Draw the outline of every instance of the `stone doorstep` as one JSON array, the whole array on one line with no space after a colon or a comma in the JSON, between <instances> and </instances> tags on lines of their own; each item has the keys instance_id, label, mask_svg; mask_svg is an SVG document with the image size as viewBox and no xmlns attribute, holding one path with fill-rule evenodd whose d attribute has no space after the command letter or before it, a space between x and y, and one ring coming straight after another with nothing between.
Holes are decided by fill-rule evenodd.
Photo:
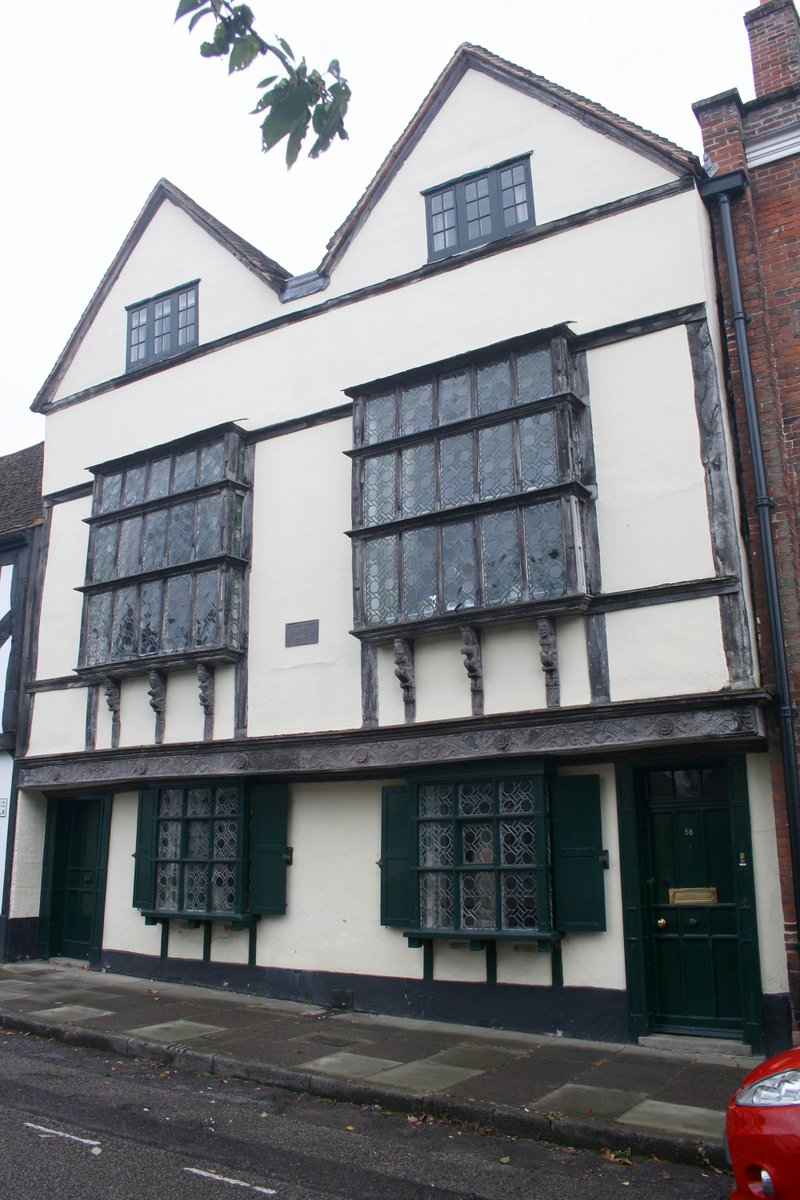
<instances>
[{"instance_id":1,"label":"stone doorstep","mask_svg":"<svg viewBox=\"0 0 800 1200\"><path fill-rule=\"evenodd\" d=\"M638 1045L643 1048L654 1049L669 1052L687 1058L696 1059L706 1057L740 1059L753 1058L754 1063L761 1062L760 1058L754 1057L751 1046L732 1039L685 1035L652 1034L639 1037Z\"/></svg>"}]
</instances>

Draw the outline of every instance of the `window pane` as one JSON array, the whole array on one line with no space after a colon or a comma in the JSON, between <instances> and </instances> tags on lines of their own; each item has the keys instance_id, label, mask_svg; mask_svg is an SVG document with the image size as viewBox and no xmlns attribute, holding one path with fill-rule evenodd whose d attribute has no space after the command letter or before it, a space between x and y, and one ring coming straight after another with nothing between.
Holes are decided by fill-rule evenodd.
<instances>
[{"instance_id":1,"label":"window pane","mask_svg":"<svg viewBox=\"0 0 800 1200\"><path fill-rule=\"evenodd\" d=\"M494 859L493 836L493 822L467 822L462 825L462 862L468 865L479 864L492 864Z\"/></svg>"},{"instance_id":2,"label":"window pane","mask_svg":"<svg viewBox=\"0 0 800 1200\"><path fill-rule=\"evenodd\" d=\"M188 829L187 846L187 856L191 858L207 857L210 849L210 834L209 823L204 820L192 820L187 822Z\"/></svg>"},{"instance_id":3,"label":"window pane","mask_svg":"<svg viewBox=\"0 0 800 1200\"><path fill-rule=\"evenodd\" d=\"M527 490L555 485L559 482L555 415L552 410L523 418L519 422L522 472L522 489Z\"/></svg>"},{"instance_id":4,"label":"window pane","mask_svg":"<svg viewBox=\"0 0 800 1200\"><path fill-rule=\"evenodd\" d=\"M166 587L166 613L164 635L164 653L179 653L188 649L189 635L190 579L186 574L168 579Z\"/></svg>"},{"instance_id":5,"label":"window pane","mask_svg":"<svg viewBox=\"0 0 800 1200\"><path fill-rule=\"evenodd\" d=\"M456 244L457 237L456 228L455 193L453 189L446 189L429 199L429 204L433 251L437 252Z\"/></svg>"},{"instance_id":6,"label":"window pane","mask_svg":"<svg viewBox=\"0 0 800 1200\"><path fill-rule=\"evenodd\" d=\"M409 447L402 451L402 516L413 516L431 512L435 506L435 483L433 449L433 443L425 443L421 445Z\"/></svg>"},{"instance_id":7,"label":"window pane","mask_svg":"<svg viewBox=\"0 0 800 1200\"><path fill-rule=\"evenodd\" d=\"M194 504L188 503L173 507L170 511L170 517L168 547L168 559L169 565L181 564L190 561L192 554L192 537L194 521Z\"/></svg>"},{"instance_id":8,"label":"window pane","mask_svg":"<svg viewBox=\"0 0 800 1200\"><path fill-rule=\"evenodd\" d=\"M242 638L242 599L243 585L240 571L233 570L222 575L223 584L227 589L227 609L228 643L235 649L241 648ZM223 606L223 619L226 610Z\"/></svg>"},{"instance_id":9,"label":"window pane","mask_svg":"<svg viewBox=\"0 0 800 1200\"><path fill-rule=\"evenodd\" d=\"M141 551L142 517L136 516L119 522L119 539L116 574L121 577L137 573L141 568Z\"/></svg>"},{"instance_id":10,"label":"window pane","mask_svg":"<svg viewBox=\"0 0 800 1200\"><path fill-rule=\"evenodd\" d=\"M526 178L524 169L521 164L504 170L500 174L501 201L503 210L504 225L507 229L528 220L530 210Z\"/></svg>"},{"instance_id":11,"label":"window pane","mask_svg":"<svg viewBox=\"0 0 800 1200\"><path fill-rule=\"evenodd\" d=\"M135 613L136 587L125 587L116 591L114 595L114 610L112 630L111 658L116 661L129 658L133 655L135 635Z\"/></svg>"},{"instance_id":12,"label":"window pane","mask_svg":"<svg viewBox=\"0 0 800 1200\"><path fill-rule=\"evenodd\" d=\"M530 813L534 812L535 794L535 786L533 780L517 779L501 781L499 785L499 811L504 814L509 813Z\"/></svg>"},{"instance_id":13,"label":"window pane","mask_svg":"<svg viewBox=\"0 0 800 1200\"><path fill-rule=\"evenodd\" d=\"M492 815L494 807L494 784L490 781L482 781L475 783L462 783L459 788L459 815L466 816Z\"/></svg>"},{"instance_id":14,"label":"window pane","mask_svg":"<svg viewBox=\"0 0 800 1200\"><path fill-rule=\"evenodd\" d=\"M107 581L113 577L116 558L118 522L97 526L94 528L92 580L96 582Z\"/></svg>"},{"instance_id":15,"label":"window pane","mask_svg":"<svg viewBox=\"0 0 800 1200\"><path fill-rule=\"evenodd\" d=\"M398 615L398 578L396 558L397 548L397 539L393 536L369 540L364 547L365 573L365 590L364 601L366 622L374 624L396 622Z\"/></svg>"},{"instance_id":16,"label":"window pane","mask_svg":"<svg viewBox=\"0 0 800 1200\"><path fill-rule=\"evenodd\" d=\"M454 812L455 787L451 784L420 785L418 792L418 809L420 817L437 817L452 816Z\"/></svg>"},{"instance_id":17,"label":"window pane","mask_svg":"<svg viewBox=\"0 0 800 1200\"><path fill-rule=\"evenodd\" d=\"M439 380L438 393L438 422L441 425L471 417L470 376L466 369L441 376Z\"/></svg>"},{"instance_id":18,"label":"window pane","mask_svg":"<svg viewBox=\"0 0 800 1200\"><path fill-rule=\"evenodd\" d=\"M420 927L434 929L454 929L454 917L455 911L453 891L453 877L445 872L423 872L419 879L419 899Z\"/></svg>"},{"instance_id":19,"label":"window pane","mask_svg":"<svg viewBox=\"0 0 800 1200\"><path fill-rule=\"evenodd\" d=\"M213 800L211 788L190 788L187 795L187 799L186 810L187 816L211 816L213 809L212 800Z\"/></svg>"},{"instance_id":20,"label":"window pane","mask_svg":"<svg viewBox=\"0 0 800 1200\"><path fill-rule=\"evenodd\" d=\"M129 468L125 473L124 506L127 507L141 503L144 499L144 495L146 472L146 464Z\"/></svg>"},{"instance_id":21,"label":"window pane","mask_svg":"<svg viewBox=\"0 0 800 1200\"><path fill-rule=\"evenodd\" d=\"M222 495L218 493L214 495L203 497L198 500L196 505L195 560L214 556L219 554L221 550L222 518Z\"/></svg>"},{"instance_id":22,"label":"window pane","mask_svg":"<svg viewBox=\"0 0 800 1200\"><path fill-rule=\"evenodd\" d=\"M499 411L510 407L512 398L510 364L506 359L497 362L483 365L477 368L478 412L482 414Z\"/></svg>"},{"instance_id":23,"label":"window pane","mask_svg":"<svg viewBox=\"0 0 800 1200\"><path fill-rule=\"evenodd\" d=\"M396 492L396 454L389 454L366 459L364 463L364 525L376 524L394 519L397 515Z\"/></svg>"},{"instance_id":24,"label":"window pane","mask_svg":"<svg viewBox=\"0 0 800 1200\"><path fill-rule=\"evenodd\" d=\"M466 184L464 192L466 203L465 208L467 223L467 236L470 241L490 234L492 230L489 191L488 176L483 176Z\"/></svg>"},{"instance_id":25,"label":"window pane","mask_svg":"<svg viewBox=\"0 0 800 1200\"><path fill-rule=\"evenodd\" d=\"M501 854L501 860L504 865L531 865L536 863L536 840L534 823L528 820L508 820L502 822L500 830Z\"/></svg>"},{"instance_id":26,"label":"window pane","mask_svg":"<svg viewBox=\"0 0 800 1200\"><path fill-rule=\"evenodd\" d=\"M419 829L419 866L424 867L454 866L454 848L453 825L448 821L427 821L420 824Z\"/></svg>"},{"instance_id":27,"label":"window pane","mask_svg":"<svg viewBox=\"0 0 800 1200\"><path fill-rule=\"evenodd\" d=\"M401 420L402 432L405 435L430 429L433 424L433 383L427 382L422 384L401 390L400 397Z\"/></svg>"},{"instance_id":28,"label":"window pane","mask_svg":"<svg viewBox=\"0 0 800 1200\"><path fill-rule=\"evenodd\" d=\"M208 866L204 864L186 864L184 868L184 885L183 912L205 913L208 909Z\"/></svg>"},{"instance_id":29,"label":"window pane","mask_svg":"<svg viewBox=\"0 0 800 1200\"><path fill-rule=\"evenodd\" d=\"M502 901L502 917L503 927L510 930L517 929L536 929L539 923L536 887L536 877L533 873L521 872L502 872L501 877Z\"/></svg>"},{"instance_id":30,"label":"window pane","mask_svg":"<svg viewBox=\"0 0 800 1200\"><path fill-rule=\"evenodd\" d=\"M396 434L395 423L395 395L393 391L382 395L370 397L365 401L364 444L373 444L393 438Z\"/></svg>"},{"instance_id":31,"label":"window pane","mask_svg":"<svg viewBox=\"0 0 800 1200\"><path fill-rule=\"evenodd\" d=\"M86 665L91 666L109 661L110 655L111 622L112 606L112 593L106 592L90 596L88 604L86 643Z\"/></svg>"},{"instance_id":32,"label":"window pane","mask_svg":"<svg viewBox=\"0 0 800 1200\"><path fill-rule=\"evenodd\" d=\"M140 585L139 594L139 654L144 655L159 654L161 642L161 634L163 595L164 585L162 580L153 580Z\"/></svg>"},{"instance_id":33,"label":"window pane","mask_svg":"<svg viewBox=\"0 0 800 1200\"><path fill-rule=\"evenodd\" d=\"M220 440L200 448L200 468L199 483L202 485L220 481L225 477L224 446L224 441Z\"/></svg>"},{"instance_id":34,"label":"window pane","mask_svg":"<svg viewBox=\"0 0 800 1200\"><path fill-rule=\"evenodd\" d=\"M556 501L529 507L524 510L525 541L531 599L537 600L564 595L567 587L565 558L561 525L561 505Z\"/></svg>"},{"instance_id":35,"label":"window pane","mask_svg":"<svg viewBox=\"0 0 800 1200\"><path fill-rule=\"evenodd\" d=\"M156 875L156 899L155 904L158 911L166 912L178 910L179 878L179 869L177 864L172 863L158 864Z\"/></svg>"},{"instance_id":36,"label":"window pane","mask_svg":"<svg viewBox=\"0 0 800 1200\"><path fill-rule=\"evenodd\" d=\"M169 482L171 463L171 457L166 457L152 462L150 466L150 473L147 490L147 499L155 499L165 497L169 492Z\"/></svg>"},{"instance_id":37,"label":"window pane","mask_svg":"<svg viewBox=\"0 0 800 1200\"><path fill-rule=\"evenodd\" d=\"M146 514L144 521L143 567L146 571L159 569L166 564L166 539L168 510L162 509Z\"/></svg>"},{"instance_id":38,"label":"window pane","mask_svg":"<svg viewBox=\"0 0 800 1200\"><path fill-rule=\"evenodd\" d=\"M408 619L417 619L434 615L438 608L438 594L436 564L436 537L434 528L428 527L420 529L408 530L402 535L403 575L405 599L404 614Z\"/></svg>"},{"instance_id":39,"label":"window pane","mask_svg":"<svg viewBox=\"0 0 800 1200\"><path fill-rule=\"evenodd\" d=\"M526 403L549 396L553 393L552 370L549 348L540 348L516 354L516 361L519 403Z\"/></svg>"},{"instance_id":40,"label":"window pane","mask_svg":"<svg viewBox=\"0 0 800 1200\"><path fill-rule=\"evenodd\" d=\"M461 889L461 927L465 929L493 929L497 926L495 891L495 876L493 871L464 872L460 877Z\"/></svg>"},{"instance_id":41,"label":"window pane","mask_svg":"<svg viewBox=\"0 0 800 1200\"><path fill-rule=\"evenodd\" d=\"M217 788L215 794L215 811L217 815L238 816L239 796L239 792L237 788Z\"/></svg>"},{"instance_id":42,"label":"window pane","mask_svg":"<svg viewBox=\"0 0 800 1200\"><path fill-rule=\"evenodd\" d=\"M218 865L212 869L212 900L211 911L218 912L231 912L235 911L236 895L236 874L233 867Z\"/></svg>"},{"instance_id":43,"label":"window pane","mask_svg":"<svg viewBox=\"0 0 800 1200\"><path fill-rule=\"evenodd\" d=\"M121 495L122 475L119 473L102 477L101 496L99 507L99 512L104 513L115 511L120 507Z\"/></svg>"},{"instance_id":44,"label":"window pane","mask_svg":"<svg viewBox=\"0 0 800 1200\"><path fill-rule=\"evenodd\" d=\"M481 499L493 499L512 494L515 490L515 477L513 451L512 429L510 423L480 430L478 436L479 460L480 494Z\"/></svg>"},{"instance_id":45,"label":"window pane","mask_svg":"<svg viewBox=\"0 0 800 1200\"><path fill-rule=\"evenodd\" d=\"M217 645L217 627L218 613L217 590L217 571L199 573L195 580L195 595L194 644L197 649Z\"/></svg>"},{"instance_id":46,"label":"window pane","mask_svg":"<svg viewBox=\"0 0 800 1200\"><path fill-rule=\"evenodd\" d=\"M194 488L196 483L197 455L196 448L176 455L174 470L173 493Z\"/></svg>"},{"instance_id":47,"label":"window pane","mask_svg":"<svg viewBox=\"0 0 800 1200\"><path fill-rule=\"evenodd\" d=\"M461 434L456 436L440 439L439 448L441 509L474 502L473 463L473 434Z\"/></svg>"},{"instance_id":48,"label":"window pane","mask_svg":"<svg viewBox=\"0 0 800 1200\"><path fill-rule=\"evenodd\" d=\"M448 612L457 611L474 607L477 602L477 562L474 524L471 522L445 523L441 529L442 562L444 601L444 609Z\"/></svg>"},{"instance_id":49,"label":"window pane","mask_svg":"<svg viewBox=\"0 0 800 1200\"><path fill-rule=\"evenodd\" d=\"M181 849L181 822L177 820L159 820L158 825L158 839L157 854L159 858L169 858L174 859L180 857Z\"/></svg>"},{"instance_id":50,"label":"window pane","mask_svg":"<svg viewBox=\"0 0 800 1200\"><path fill-rule=\"evenodd\" d=\"M522 596L522 585L516 512L511 511L485 515L481 521L485 604L490 605L507 604L517 602Z\"/></svg>"}]
</instances>

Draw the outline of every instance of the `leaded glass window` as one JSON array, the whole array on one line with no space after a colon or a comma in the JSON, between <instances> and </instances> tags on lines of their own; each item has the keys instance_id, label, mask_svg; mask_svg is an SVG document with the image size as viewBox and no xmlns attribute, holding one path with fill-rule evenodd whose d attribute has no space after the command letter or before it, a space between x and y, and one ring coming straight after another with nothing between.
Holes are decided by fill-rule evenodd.
<instances>
[{"instance_id":1,"label":"leaded glass window","mask_svg":"<svg viewBox=\"0 0 800 1200\"><path fill-rule=\"evenodd\" d=\"M195 445L180 447L151 459L97 469L85 595L84 632L81 657L82 668L209 651L235 652L241 649L241 601L245 555L244 503L249 490L244 478L239 433L232 430Z\"/></svg>"},{"instance_id":2,"label":"leaded glass window","mask_svg":"<svg viewBox=\"0 0 800 1200\"><path fill-rule=\"evenodd\" d=\"M558 390L551 343L541 342L483 355L470 362L355 398L354 419L356 626L362 629L453 616L467 609L492 611L510 605L543 603L586 593L582 547L582 509L590 499L582 479L581 439L584 435L580 405L570 393Z\"/></svg>"},{"instance_id":3,"label":"leaded glass window","mask_svg":"<svg viewBox=\"0 0 800 1200\"><path fill-rule=\"evenodd\" d=\"M128 310L128 332L127 369L131 370L165 358L196 345L198 340L198 291L196 283L131 306Z\"/></svg>"},{"instance_id":4,"label":"leaded glass window","mask_svg":"<svg viewBox=\"0 0 800 1200\"><path fill-rule=\"evenodd\" d=\"M498 239L534 223L532 190L529 159L525 157L449 183L425 193L429 258L436 259Z\"/></svg>"},{"instance_id":5,"label":"leaded glass window","mask_svg":"<svg viewBox=\"0 0 800 1200\"><path fill-rule=\"evenodd\" d=\"M459 779L419 783L416 788L417 884L418 927L423 931L476 935L501 932L522 934L549 931L550 913L547 834L543 778L531 775L502 779Z\"/></svg>"},{"instance_id":6,"label":"leaded glass window","mask_svg":"<svg viewBox=\"0 0 800 1200\"><path fill-rule=\"evenodd\" d=\"M239 786L166 787L158 792L156 802L155 911L166 915L196 917L235 915L241 908L243 800Z\"/></svg>"}]
</instances>

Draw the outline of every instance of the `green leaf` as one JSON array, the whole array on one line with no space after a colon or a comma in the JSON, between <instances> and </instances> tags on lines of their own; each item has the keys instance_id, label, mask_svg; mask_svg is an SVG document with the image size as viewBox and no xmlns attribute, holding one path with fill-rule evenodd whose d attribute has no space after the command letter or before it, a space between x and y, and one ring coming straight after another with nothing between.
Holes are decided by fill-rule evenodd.
<instances>
[{"instance_id":1,"label":"green leaf","mask_svg":"<svg viewBox=\"0 0 800 1200\"><path fill-rule=\"evenodd\" d=\"M326 73L332 75L338 80L340 76L340 65L338 59L333 59L329 65Z\"/></svg>"},{"instance_id":2,"label":"green leaf","mask_svg":"<svg viewBox=\"0 0 800 1200\"><path fill-rule=\"evenodd\" d=\"M191 19L189 25L189 31L191 32L202 18L206 15L214 14L212 8L208 7L196 13Z\"/></svg>"},{"instance_id":3,"label":"green leaf","mask_svg":"<svg viewBox=\"0 0 800 1200\"><path fill-rule=\"evenodd\" d=\"M348 140L348 135L344 127L344 119L349 103L351 89L343 82L331 87L328 100L318 102L313 114L313 128L318 137L309 151L309 157L315 158L328 149L337 135L342 140Z\"/></svg>"},{"instance_id":4,"label":"green leaf","mask_svg":"<svg viewBox=\"0 0 800 1200\"><path fill-rule=\"evenodd\" d=\"M276 74L261 81L257 86L259 88L266 88L271 86L275 81L278 77Z\"/></svg>"},{"instance_id":5,"label":"green leaf","mask_svg":"<svg viewBox=\"0 0 800 1200\"><path fill-rule=\"evenodd\" d=\"M229 60L229 73L246 69L262 51L258 38L250 33L240 37L234 38Z\"/></svg>"},{"instance_id":6,"label":"green leaf","mask_svg":"<svg viewBox=\"0 0 800 1200\"><path fill-rule=\"evenodd\" d=\"M290 46L286 40L277 35L276 36L278 43L288 58L294 61L294 54Z\"/></svg>"},{"instance_id":7,"label":"green leaf","mask_svg":"<svg viewBox=\"0 0 800 1200\"><path fill-rule=\"evenodd\" d=\"M176 21L191 12L203 6L207 0L180 0L174 20Z\"/></svg>"}]
</instances>

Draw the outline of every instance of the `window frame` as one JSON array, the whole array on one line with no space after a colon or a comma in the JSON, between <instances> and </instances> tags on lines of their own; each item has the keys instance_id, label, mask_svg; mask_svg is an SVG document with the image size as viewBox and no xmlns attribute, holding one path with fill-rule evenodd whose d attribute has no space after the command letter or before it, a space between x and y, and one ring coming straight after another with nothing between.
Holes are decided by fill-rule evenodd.
<instances>
[{"instance_id":1,"label":"window frame","mask_svg":"<svg viewBox=\"0 0 800 1200\"><path fill-rule=\"evenodd\" d=\"M535 213L529 152L424 190L428 252L428 262L437 261L468 250L500 240L535 225ZM525 190L525 200L528 210L527 217L507 225L504 218L503 188L501 184L503 172L521 170L523 177L521 185ZM475 202L469 193L472 186L486 179L484 220L489 220L489 229L470 236L469 225L471 220L468 205ZM452 222L441 222L442 229L435 228L442 209L437 210L437 202L447 200L452 193L452 204L447 206L447 211L453 214ZM454 230L454 240L437 248L436 240L446 228Z\"/></svg>"},{"instance_id":2,"label":"window frame","mask_svg":"<svg viewBox=\"0 0 800 1200\"><path fill-rule=\"evenodd\" d=\"M199 278L187 283L126 306L127 320L126 343L126 372L136 371L152 364L172 358L197 346L199 337ZM181 312L185 312L188 308L194 308L194 318L191 325L192 336L181 341ZM158 308L168 302L170 306L168 317L168 330L157 329L157 322L166 320ZM156 339L169 337L169 345L156 349ZM182 297L192 295L192 303L182 308L180 302ZM143 334L134 341L134 333ZM140 355L137 350L140 346L145 347Z\"/></svg>"},{"instance_id":3,"label":"window frame","mask_svg":"<svg viewBox=\"0 0 800 1200\"><path fill-rule=\"evenodd\" d=\"M136 673L160 667L239 659L246 644L246 592L250 550L251 489L244 433L235 425L228 424L92 468L95 478L92 515L85 520L90 529L85 581L77 590L84 595L78 673L89 678ZM203 518L202 505L218 497L219 535L216 545L202 541L215 521ZM170 611L177 613L176 603L185 617L185 635L180 644L170 645ZM184 553L171 562L173 524L176 513L182 512ZM114 641L118 621L130 629L130 646L118 653ZM199 607L201 598L215 615L211 638ZM220 462L204 463L203 449L219 447ZM111 556L98 571L99 551L105 537ZM146 606L153 612L154 623L146 628L141 619ZM136 480L136 491L125 495L130 479ZM110 503L106 500L110 483L115 492ZM160 472L157 485L153 484L156 466ZM146 562L153 544L154 561ZM148 531L156 530L148 544ZM192 519L186 528L187 511Z\"/></svg>"}]
</instances>

